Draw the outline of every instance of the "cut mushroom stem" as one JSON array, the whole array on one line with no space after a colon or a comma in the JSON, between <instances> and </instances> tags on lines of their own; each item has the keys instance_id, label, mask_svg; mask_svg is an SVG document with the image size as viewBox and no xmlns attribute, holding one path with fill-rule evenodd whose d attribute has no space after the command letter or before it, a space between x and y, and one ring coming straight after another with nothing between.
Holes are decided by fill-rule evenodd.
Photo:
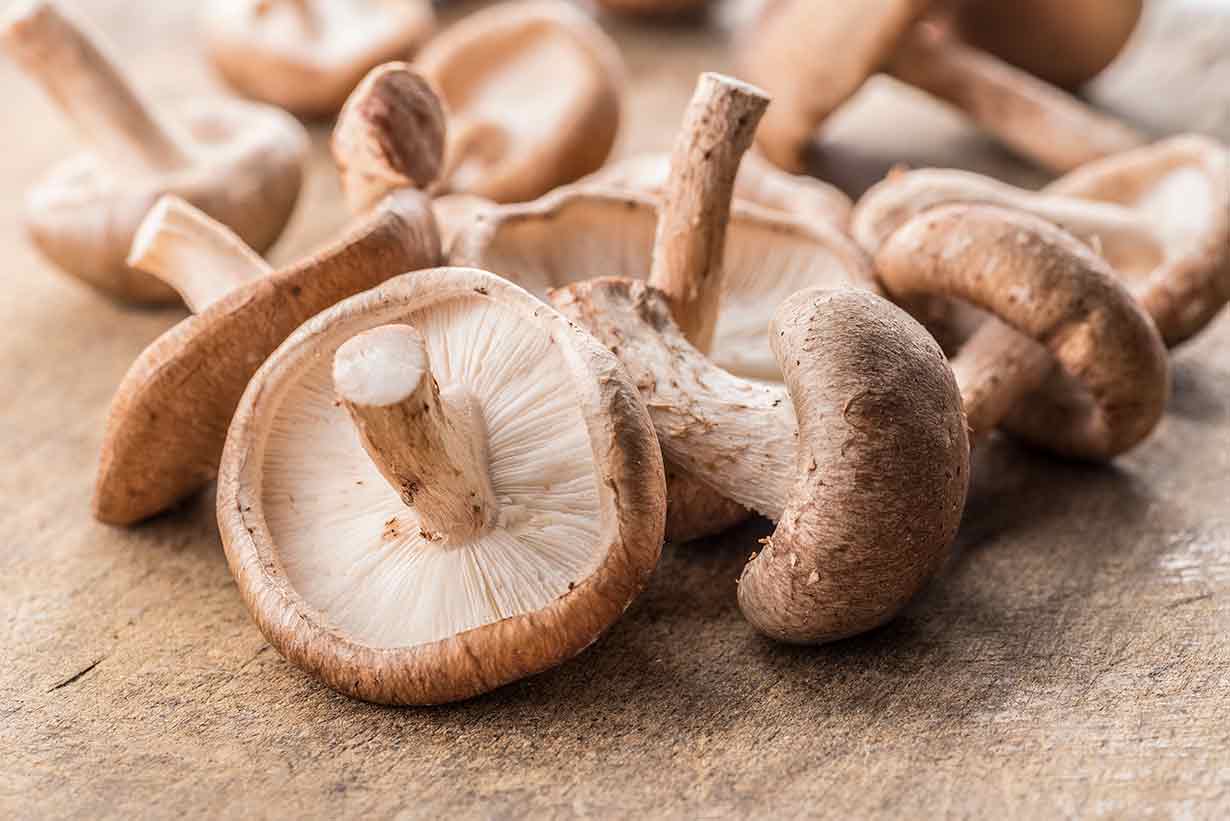
<instances>
[{"instance_id":1,"label":"cut mushroom stem","mask_svg":"<svg viewBox=\"0 0 1230 821\"><path fill-rule=\"evenodd\" d=\"M1099 113L1067 93L980 50L965 45L936 26L924 23L912 27L901 40L885 68L899 79L953 105L1008 146L1053 171L1061 174L1091 161L1138 147L1148 142L1143 135L1115 119Z\"/></svg>"},{"instance_id":2,"label":"cut mushroom stem","mask_svg":"<svg viewBox=\"0 0 1230 821\"><path fill-rule=\"evenodd\" d=\"M351 416L366 452L406 504L416 509L423 538L453 544L466 543L488 531L497 520L500 507L491 483L486 454L486 437L480 409L464 388L443 396L431 370L424 338L410 325L396 324L377 327L351 338L336 351L332 375L338 398Z\"/></svg>"},{"instance_id":3,"label":"cut mushroom stem","mask_svg":"<svg viewBox=\"0 0 1230 821\"><path fill-rule=\"evenodd\" d=\"M179 197L164 194L146 217L136 233L127 265L157 277L175 289L193 313L199 313L238 287L274 272L272 267L231 230Z\"/></svg>"},{"instance_id":4,"label":"cut mushroom stem","mask_svg":"<svg viewBox=\"0 0 1230 821\"><path fill-rule=\"evenodd\" d=\"M354 213L362 213L391 192L407 188L428 189L440 178L445 156L446 124L443 106L427 81L406 64L394 62L382 65L370 71L348 99L340 115L330 144L335 161L341 171L343 185L350 208Z\"/></svg>"},{"instance_id":5,"label":"cut mushroom stem","mask_svg":"<svg viewBox=\"0 0 1230 821\"><path fill-rule=\"evenodd\" d=\"M676 321L687 339L703 352L711 347L720 300L723 255L735 180L743 154L749 148L759 122L769 104L769 97L756 87L719 74L703 73L688 107L671 159L671 169L660 210L649 283L667 295Z\"/></svg>"},{"instance_id":6,"label":"cut mushroom stem","mask_svg":"<svg viewBox=\"0 0 1230 821\"><path fill-rule=\"evenodd\" d=\"M81 24L64 15L55 4L42 0L21 1L0 23L0 44L30 77L37 79L60 108L109 159L135 169L164 173L178 170L190 164L191 145L156 114L127 81L114 62Z\"/></svg>"}]
</instances>

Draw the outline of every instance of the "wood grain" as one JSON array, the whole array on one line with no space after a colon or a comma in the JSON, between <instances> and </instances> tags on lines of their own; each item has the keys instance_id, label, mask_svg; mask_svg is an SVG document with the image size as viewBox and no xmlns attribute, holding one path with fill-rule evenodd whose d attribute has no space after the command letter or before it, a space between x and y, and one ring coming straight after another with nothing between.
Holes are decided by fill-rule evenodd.
<instances>
[{"instance_id":1,"label":"wood grain","mask_svg":"<svg viewBox=\"0 0 1230 821\"><path fill-rule=\"evenodd\" d=\"M649 590L603 640L564 668L445 710L384 709L349 701L302 674L269 649L249 620L223 562L209 496L133 531L109 529L89 519L88 500L105 407L132 357L183 313L119 308L47 268L16 229L21 190L73 147L75 137L7 63L0 70L7 128L0 164L0 244L5 262L0 304L0 584L0 817L335 817L344 814L482 817L656 816L1226 817L1230 805L1230 317L1176 354L1173 404L1158 435L1113 468L1098 469L1057 462L1000 440L981 452L957 555L944 575L895 623L863 638L820 649L789 649L759 638L736 610L734 579L768 525L755 523L715 543L669 548ZM1039 183L950 114L885 81L876 81L833 126L828 155L848 186L863 185L893 162L951 163ZM666 149L699 70L730 70L717 32L614 26L626 48L635 88L623 149ZM79 0L156 92L211 89L213 82L189 42L191 5ZM284 261L318 244L344 220L343 202L317 127L314 168L302 207L276 257Z\"/></svg>"}]
</instances>

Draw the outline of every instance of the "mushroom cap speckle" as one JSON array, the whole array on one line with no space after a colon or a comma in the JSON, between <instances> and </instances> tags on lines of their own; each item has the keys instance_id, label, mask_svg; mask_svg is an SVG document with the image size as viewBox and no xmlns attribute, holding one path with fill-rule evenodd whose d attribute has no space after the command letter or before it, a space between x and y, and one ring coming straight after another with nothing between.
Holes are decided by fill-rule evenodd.
<instances>
[{"instance_id":1,"label":"mushroom cap speckle","mask_svg":"<svg viewBox=\"0 0 1230 821\"><path fill-rule=\"evenodd\" d=\"M230 420L247 383L262 361L304 320L340 300L398 274L438 264L441 252L430 205L424 194L408 190L389 197L339 241L294 266L236 289L200 314L185 319L153 342L134 362L118 388L107 417L93 502L95 518L111 524L130 525L164 510L202 487L214 477Z\"/></svg>"},{"instance_id":2,"label":"mushroom cap speckle","mask_svg":"<svg viewBox=\"0 0 1230 821\"><path fill-rule=\"evenodd\" d=\"M597 276L618 276L644 280L649 274L658 216L656 203L648 196L579 185L556 192L533 203L494 209L480 216L456 237L450 258L453 263L480 266L500 273L536 294ZM728 231L723 280L724 297L710 358L721 367L743 377L780 381L780 372L769 345L768 324L775 308L787 295L806 287L853 287L876 291L875 275L869 259L842 231L821 221L804 224L749 204L735 202Z\"/></svg>"},{"instance_id":3,"label":"mushroom cap speckle","mask_svg":"<svg viewBox=\"0 0 1230 821\"><path fill-rule=\"evenodd\" d=\"M284 112L262 105L222 99L196 100L168 108L194 139L193 165L167 175L142 174L116 168L88 152L77 155L56 168L27 194L24 215L25 227L40 250L59 267L111 296L142 303L177 302L179 296L168 286L148 274L130 268L125 262L136 230L154 203L165 194L178 195L220 222L232 228L250 247L263 252L277 240L291 215L299 195L308 146L307 136L301 125Z\"/></svg>"},{"instance_id":4,"label":"mushroom cap speckle","mask_svg":"<svg viewBox=\"0 0 1230 821\"><path fill-rule=\"evenodd\" d=\"M410 273L345 301L308 321L271 356L249 385L229 433L219 479L218 514L227 558L249 610L269 641L287 658L348 695L383 703L431 704L467 698L556 665L587 647L619 616L647 581L660 553L665 509L664 469L653 428L635 387L616 358L557 312L511 283L479 270L452 268ZM355 334L390 323L411 323L424 338L441 392L466 393L486 428L489 477L501 505L497 524L475 538L455 545L426 541L419 532L416 513L381 476L335 398L331 377L333 353Z\"/></svg>"},{"instance_id":5,"label":"mushroom cap speckle","mask_svg":"<svg viewBox=\"0 0 1230 821\"><path fill-rule=\"evenodd\" d=\"M367 71L383 62L408 58L434 33L435 19L430 2L420 0L309 0L310 11L315 17L309 28L302 22L293 2L270 3L266 0L213 0L205 5L204 26L209 57L226 82L246 96L282 107L300 116L323 117L335 114Z\"/></svg>"},{"instance_id":6,"label":"mushroom cap speckle","mask_svg":"<svg viewBox=\"0 0 1230 821\"><path fill-rule=\"evenodd\" d=\"M619 129L625 71L619 50L595 23L572 5L554 0L501 4L471 14L433 39L413 64L436 88L449 110L450 152L449 169L441 183L445 192L473 194L499 202L527 201L599 169L611 151Z\"/></svg>"}]
</instances>

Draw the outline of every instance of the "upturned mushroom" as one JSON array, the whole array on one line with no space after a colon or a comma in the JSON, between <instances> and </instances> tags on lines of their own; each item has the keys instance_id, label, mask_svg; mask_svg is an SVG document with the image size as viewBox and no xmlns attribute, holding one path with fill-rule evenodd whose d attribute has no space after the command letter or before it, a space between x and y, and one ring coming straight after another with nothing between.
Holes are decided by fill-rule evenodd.
<instances>
[{"instance_id":1,"label":"upturned mushroom","mask_svg":"<svg viewBox=\"0 0 1230 821\"><path fill-rule=\"evenodd\" d=\"M229 423L246 384L264 359L304 320L348 296L367 289L395 275L438 265L441 255L438 233L425 195L408 190L392 195L357 222L342 239L295 265L274 272L235 235L183 201L163 199L145 221L133 245L132 265L149 271L182 293L197 315L185 319L153 342L134 362L118 388L107 417L93 501L95 518L110 524L131 525L173 506L214 479Z\"/></svg>"},{"instance_id":2,"label":"upturned mushroom","mask_svg":"<svg viewBox=\"0 0 1230 821\"><path fill-rule=\"evenodd\" d=\"M245 96L270 103L304 117L334 116L363 76L375 66L388 61L409 58L429 39L436 25L430 0L212 0L204 5L204 29L210 61L227 83Z\"/></svg>"},{"instance_id":3,"label":"upturned mushroom","mask_svg":"<svg viewBox=\"0 0 1230 821\"><path fill-rule=\"evenodd\" d=\"M701 311L700 336L712 337L711 357L723 367L745 376L780 382L781 374L769 344L768 323L776 307L787 295L812 285L844 285L875 289L871 262L843 232L821 219L804 224L745 204L731 205L731 185L764 99L757 93L746 94L742 103L729 100L747 88L710 75L703 80L691 105L676 149L680 157L665 201L675 204L667 208L643 195L586 185L567 188L528 205L502 207L483 214L458 236L449 255L453 262L497 271L544 298L549 290L584 279L613 274L634 278L651 278L664 253L680 254L693 271L723 271ZM680 542L726 529L746 517L746 510L715 494L686 474L668 467L670 500L667 529L669 539ZM722 199L733 213L730 224L711 202ZM704 231L693 230L701 221L708 226ZM688 242L698 244L689 254Z\"/></svg>"},{"instance_id":4,"label":"upturned mushroom","mask_svg":"<svg viewBox=\"0 0 1230 821\"><path fill-rule=\"evenodd\" d=\"M1061 88L1076 89L1093 79L1111 64L1126 46L1140 19L1144 4L1143 0L1018 0L1008 3L991 0L961 0L953 5L952 25L963 40Z\"/></svg>"},{"instance_id":5,"label":"upturned mushroom","mask_svg":"<svg viewBox=\"0 0 1230 821\"><path fill-rule=\"evenodd\" d=\"M955 106L1011 149L1052 171L1064 172L1095 159L1141 145L1145 138L1121 122L1099 113L1063 91L958 39L944 26L921 20L933 5L932 0L879 0L873 3L849 3L836 0L780 0L767 4L746 35L740 58L745 76L768 90L776 99L758 134L760 147L773 162L789 171L806 171L806 152L819 126L879 70Z\"/></svg>"},{"instance_id":6,"label":"upturned mushroom","mask_svg":"<svg viewBox=\"0 0 1230 821\"><path fill-rule=\"evenodd\" d=\"M1111 460L1142 441L1160 421L1169 392L1168 355L1154 324L1104 261L1079 240L1052 223L1017 210L979 203L935 206L908 220L887 239L874 258L882 286L893 299L908 302L924 296L964 300L991 315L962 347L952 362L961 389L972 442L976 442L1004 422L1015 435L1066 457L1099 461Z\"/></svg>"},{"instance_id":7,"label":"upturned mushroom","mask_svg":"<svg viewBox=\"0 0 1230 821\"><path fill-rule=\"evenodd\" d=\"M815 178L787 173L775 167L754 150L744 155L735 180L734 194L735 202L758 206L776 214L788 216L809 224L819 221L844 229L848 226L852 207L851 199L839 188ZM670 174L670 153L655 153L634 156L608 165L578 182L579 186L593 185L660 196L665 188Z\"/></svg>"},{"instance_id":8,"label":"upturned mushroom","mask_svg":"<svg viewBox=\"0 0 1230 821\"><path fill-rule=\"evenodd\" d=\"M218 517L228 562L252 617L273 646L289 660L349 696L387 704L434 704L468 698L554 666L582 651L616 620L646 583L660 554L665 506L662 458L645 408L618 359L548 306L500 277L476 270L445 268L404 275L337 305L301 326L262 366L245 393L228 436L219 482Z\"/></svg>"},{"instance_id":9,"label":"upturned mushroom","mask_svg":"<svg viewBox=\"0 0 1230 821\"><path fill-rule=\"evenodd\" d=\"M875 254L887 237L909 218L935 205L958 202L980 202L1018 209L1048 220L1077 236L1106 259L1149 313L1168 345L1177 345L1199 332L1230 301L1230 157L1222 144L1204 137L1186 135L1090 163L1035 193L965 171L927 169L894 174L867 192L857 206L852 224L853 235L868 252Z\"/></svg>"},{"instance_id":10,"label":"upturned mushroom","mask_svg":"<svg viewBox=\"0 0 1230 821\"><path fill-rule=\"evenodd\" d=\"M247 245L263 251L274 243L287 223L299 195L308 142L303 127L280 110L237 101L190 99L169 108L166 116L150 107L121 74L95 36L46 0L18 2L0 21L0 46L42 87L93 144L93 149L58 166L27 195L23 219L34 244L60 269L114 298L140 303L175 302L176 292L155 278L127 266L125 260L138 224L161 195L178 194L238 233Z\"/></svg>"},{"instance_id":11,"label":"upturned mushroom","mask_svg":"<svg viewBox=\"0 0 1230 821\"><path fill-rule=\"evenodd\" d=\"M526 201L597 170L609 156L619 129L625 69L618 49L594 22L570 4L556 0L530 2L501 4L471 14L435 37L413 63L443 99L449 115L449 139L437 193L467 193L498 202Z\"/></svg>"}]
</instances>

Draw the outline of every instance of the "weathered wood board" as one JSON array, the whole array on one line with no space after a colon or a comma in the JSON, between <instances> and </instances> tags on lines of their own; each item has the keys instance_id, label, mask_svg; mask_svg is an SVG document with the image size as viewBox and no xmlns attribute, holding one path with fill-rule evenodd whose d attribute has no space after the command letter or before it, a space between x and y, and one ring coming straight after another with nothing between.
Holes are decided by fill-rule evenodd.
<instances>
[{"instance_id":1,"label":"weathered wood board","mask_svg":"<svg viewBox=\"0 0 1230 821\"><path fill-rule=\"evenodd\" d=\"M250 623L222 559L210 495L136 530L115 530L92 522L88 502L103 416L112 390L137 352L183 314L120 308L49 270L19 234L20 192L77 141L32 87L2 65L3 148L0 158L0 606L0 817L330 817L361 813L385 816L939 817L1154 816L1218 818L1230 813L1230 316L1175 356L1173 405L1158 435L1111 469L1064 464L999 441L978 454L973 492L956 554L944 575L891 627L821 650L780 647L758 637L736 611L734 579L767 525L756 523L713 543L668 548L650 589L602 641L564 668L461 705L437 709L383 709L339 697L281 660ZM834 140L863 157L851 184L896 162L957 164L1028 181L1035 178L949 114L883 80L834 127ZM618 26L634 84L624 151L667 145L698 70L730 67L718 31ZM166 94L214 88L190 37L193 4L79 0L155 92ZM297 220L276 256L290 258L323 240L344 218L319 127L314 168Z\"/></svg>"}]
</instances>

